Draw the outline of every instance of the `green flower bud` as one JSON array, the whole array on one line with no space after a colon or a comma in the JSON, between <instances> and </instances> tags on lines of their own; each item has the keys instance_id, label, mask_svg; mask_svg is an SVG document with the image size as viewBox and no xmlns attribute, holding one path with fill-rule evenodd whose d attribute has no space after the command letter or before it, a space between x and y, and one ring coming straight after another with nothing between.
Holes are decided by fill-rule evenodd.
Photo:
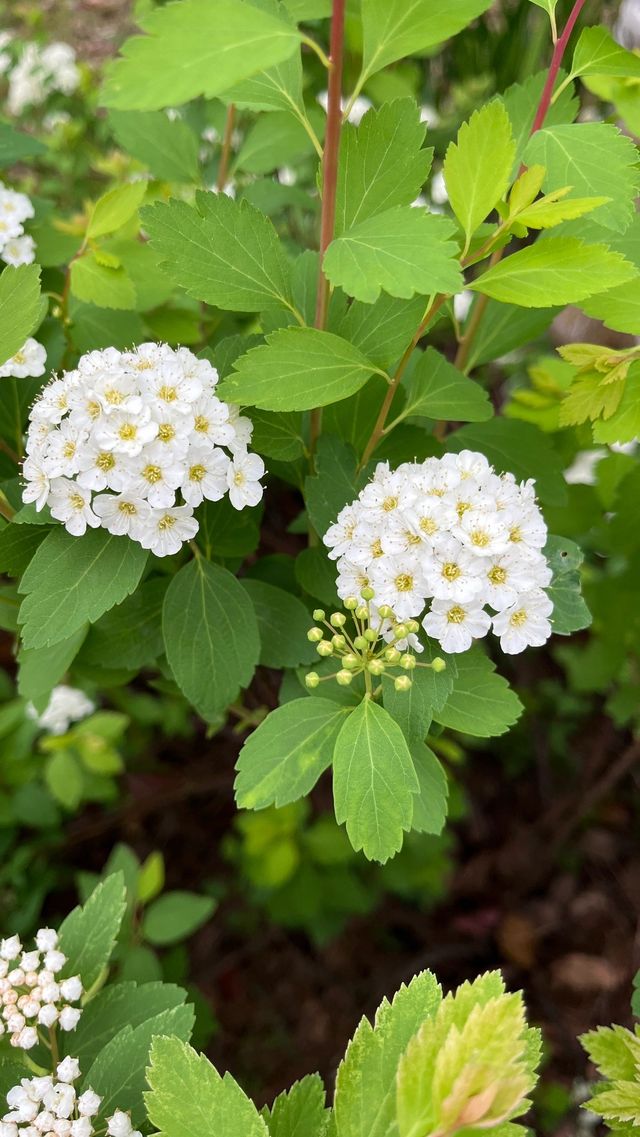
<instances>
[{"instance_id":1,"label":"green flower bud","mask_svg":"<svg viewBox=\"0 0 640 1137\"><path fill-rule=\"evenodd\" d=\"M408 629L406 624L401 623L395 626L394 633L394 637L398 640L405 639L408 634Z\"/></svg>"},{"instance_id":2,"label":"green flower bud","mask_svg":"<svg viewBox=\"0 0 640 1137\"><path fill-rule=\"evenodd\" d=\"M315 672L309 672L305 677L305 684L309 689L313 689L317 687L320 683L320 679L319 675Z\"/></svg>"},{"instance_id":3,"label":"green flower bud","mask_svg":"<svg viewBox=\"0 0 640 1137\"><path fill-rule=\"evenodd\" d=\"M384 657L387 662L393 665L397 664L401 657L400 652L393 646L389 646L384 652Z\"/></svg>"},{"instance_id":4,"label":"green flower bud","mask_svg":"<svg viewBox=\"0 0 640 1137\"><path fill-rule=\"evenodd\" d=\"M367 670L372 674L376 676L383 674L385 670L385 666L384 662L380 659L372 659L367 665Z\"/></svg>"},{"instance_id":5,"label":"green flower bud","mask_svg":"<svg viewBox=\"0 0 640 1137\"><path fill-rule=\"evenodd\" d=\"M313 627L307 632L307 637L310 642L317 643L321 641L324 637L324 633L322 629L318 627Z\"/></svg>"},{"instance_id":6,"label":"green flower bud","mask_svg":"<svg viewBox=\"0 0 640 1137\"><path fill-rule=\"evenodd\" d=\"M397 677L394 681L394 686L395 690L400 691L406 691L410 689L412 685L412 680L406 675L402 675Z\"/></svg>"},{"instance_id":7,"label":"green flower bud","mask_svg":"<svg viewBox=\"0 0 640 1137\"><path fill-rule=\"evenodd\" d=\"M370 601L374 599L375 593L374 589L369 586L365 586L361 591L360 596L366 601Z\"/></svg>"},{"instance_id":8,"label":"green flower bud","mask_svg":"<svg viewBox=\"0 0 640 1137\"><path fill-rule=\"evenodd\" d=\"M418 621L412 619L407 622L407 627L410 634L417 634L420 629L420 625Z\"/></svg>"},{"instance_id":9,"label":"green flower bud","mask_svg":"<svg viewBox=\"0 0 640 1137\"><path fill-rule=\"evenodd\" d=\"M369 612L365 605L361 605L356 608L355 613L356 617L360 620L368 620Z\"/></svg>"},{"instance_id":10,"label":"green flower bud","mask_svg":"<svg viewBox=\"0 0 640 1137\"><path fill-rule=\"evenodd\" d=\"M346 646L346 638L342 635L337 634L332 637L331 642L334 648L339 651L343 650Z\"/></svg>"},{"instance_id":11,"label":"green flower bud","mask_svg":"<svg viewBox=\"0 0 640 1137\"><path fill-rule=\"evenodd\" d=\"M352 611L358 607L358 600L355 596L351 596L346 598L343 602L345 609Z\"/></svg>"},{"instance_id":12,"label":"green flower bud","mask_svg":"<svg viewBox=\"0 0 640 1137\"><path fill-rule=\"evenodd\" d=\"M360 660L355 654L351 653L346 653L342 659L343 667L349 670L353 670L360 665Z\"/></svg>"},{"instance_id":13,"label":"green flower bud","mask_svg":"<svg viewBox=\"0 0 640 1137\"><path fill-rule=\"evenodd\" d=\"M330 617L330 622L332 626L337 627L343 627L346 622L346 616L341 612L333 612Z\"/></svg>"},{"instance_id":14,"label":"green flower bud","mask_svg":"<svg viewBox=\"0 0 640 1137\"><path fill-rule=\"evenodd\" d=\"M325 618L325 610L318 608L313 611L313 619L317 621L323 621Z\"/></svg>"},{"instance_id":15,"label":"green flower bud","mask_svg":"<svg viewBox=\"0 0 640 1137\"><path fill-rule=\"evenodd\" d=\"M322 657L330 657L333 653L333 647L331 643L326 641L322 641L321 643L317 644L316 650L318 654Z\"/></svg>"},{"instance_id":16,"label":"green flower bud","mask_svg":"<svg viewBox=\"0 0 640 1137\"><path fill-rule=\"evenodd\" d=\"M382 605L379 609L379 613L382 619L393 619L393 612L392 608L388 605Z\"/></svg>"},{"instance_id":17,"label":"green flower bud","mask_svg":"<svg viewBox=\"0 0 640 1137\"><path fill-rule=\"evenodd\" d=\"M443 672L447 666L446 661L440 657L435 657L431 663L431 668L437 673Z\"/></svg>"},{"instance_id":18,"label":"green flower bud","mask_svg":"<svg viewBox=\"0 0 640 1137\"><path fill-rule=\"evenodd\" d=\"M400 660L400 666L405 670L413 670L416 666L416 662L415 657L411 654L403 654Z\"/></svg>"},{"instance_id":19,"label":"green flower bud","mask_svg":"<svg viewBox=\"0 0 640 1137\"><path fill-rule=\"evenodd\" d=\"M374 629L369 627L365 629L363 634L365 639L369 643L374 643L378 637L378 633Z\"/></svg>"},{"instance_id":20,"label":"green flower bud","mask_svg":"<svg viewBox=\"0 0 640 1137\"><path fill-rule=\"evenodd\" d=\"M347 670L344 669L337 672L336 677L335 677L339 685L347 686L352 683L353 678L353 674Z\"/></svg>"},{"instance_id":21,"label":"green flower bud","mask_svg":"<svg viewBox=\"0 0 640 1137\"><path fill-rule=\"evenodd\" d=\"M365 651L368 647L368 641L362 636L356 636L353 641L354 647L359 651Z\"/></svg>"}]
</instances>

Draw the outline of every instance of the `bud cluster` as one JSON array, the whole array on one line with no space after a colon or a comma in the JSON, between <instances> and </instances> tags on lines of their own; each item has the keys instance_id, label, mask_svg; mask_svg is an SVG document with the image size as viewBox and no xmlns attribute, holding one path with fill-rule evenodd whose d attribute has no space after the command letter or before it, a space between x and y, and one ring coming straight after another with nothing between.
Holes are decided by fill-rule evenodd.
<instances>
[{"instance_id":1,"label":"bud cluster","mask_svg":"<svg viewBox=\"0 0 640 1137\"><path fill-rule=\"evenodd\" d=\"M36 950L25 951L19 937L15 935L0 942L0 1036L8 1033L10 1046L26 1050L35 1047L39 1041L38 1027L51 1028L57 1025L64 1031L74 1031L82 1013L81 1008L72 1005L81 999L83 988L79 975L60 980L55 978L67 962L65 954L58 949L58 934L50 928L41 928L35 936Z\"/></svg>"},{"instance_id":2,"label":"bud cluster","mask_svg":"<svg viewBox=\"0 0 640 1137\"><path fill-rule=\"evenodd\" d=\"M331 613L327 620L325 611L317 608L313 614L316 624L307 634L321 658L330 658L339 662L339 670L321 678L314 670L306 674L305 681L308 688L314 689L323 681L334 679L342 686L348 686L358 674L363 674L367 689L371 688L373 680L385 675L392 679L396 691L408 691L412 685L410 674L416 667L427 667L437 672L446 669L445 661L437 656L431 663L419 663L413 651L421 649L416 637L420 626L413 618L401 622L389 606L383 605L377 607L372 604L375 594L371 587L366 586L361 590L360 597L350 596L343 601L348 614L338 611Z\"/></svg>"},{"instance_id":3,"label":"bud cluster","mask_svg":"<svg viewBox=\"0 0 640 1137\"><path fill-rule=\"evenodd\" d=\"M73 1083L82 1076L77 1058L67 1057L57 1065L55 1074L23 1079L9 1090L6 1099L9 1110L0 1121L0 1137L94 1137L97 1131L94 1120L100 1109L102 1098L89 1088L79 1095ZM141 1137L140 1131L134 1130L129 1114L117 1109L107 1120L106 1133L109 1137ZM105 1130L101 1124L99 1132L104 1134Z\"/></svg>"}]
</instances>

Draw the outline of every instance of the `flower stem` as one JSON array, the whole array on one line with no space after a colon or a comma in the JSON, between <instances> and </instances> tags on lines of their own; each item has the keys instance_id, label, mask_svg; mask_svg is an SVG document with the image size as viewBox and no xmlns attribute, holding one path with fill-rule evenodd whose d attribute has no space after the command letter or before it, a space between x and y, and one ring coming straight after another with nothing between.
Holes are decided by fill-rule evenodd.
<instances>
[{"instance_id":1,"label":"flower stem","mask_svg":"<svg viewBox=\"0 0 640 1137\"><path fill-rule=\"evenodd\" d=\"M322 330L326 327L330 290L329 283L321 267L325 251L333 238L334 231L341 122L341 101L344 35L345 0L332 0L332 16L329 61L327 124L322 166L322 201L320 238L315 327ZM310 451L312 462L321 427L322 415L321 407L311 411L310 436Z\"/></svg>"},{"instance_id":2,"label":"flower stem","mask_svg":"<svg viewBox=\"0 0 640 1137\"><path fill-rule=\"evenodd\" d=\"M220 162L216 183L216 188L218 192L223 192L227 182L230 162L233 132L235 123L236 109L235 104L229 103L227 110Z\"/></svg>"}]
</instances>

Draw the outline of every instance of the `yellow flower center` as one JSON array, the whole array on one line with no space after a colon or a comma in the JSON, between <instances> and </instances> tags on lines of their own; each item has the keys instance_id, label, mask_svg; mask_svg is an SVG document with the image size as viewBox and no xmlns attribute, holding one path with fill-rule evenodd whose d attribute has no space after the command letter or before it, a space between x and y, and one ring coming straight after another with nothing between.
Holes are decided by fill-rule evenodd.
<instances>
[{"instance_id":1,"label":"yellow flower center","mask_svg":"<svg viewBox=\"0 0 640 1137\"><path fill-rule=\"evenodd\" d=\"M163 531L170 530L174 526L176 522L176 518L170 514L165 514L159 522L158 525L158 530Z\"/></svg>"},{"instance_id":2,"label":"yellow flower center","mask_svg":"<svg viewBox=\"0 0 640 1137\"><path fill-rule=\"evenodd\" d=\"M123 501L119 503L119 511L129 516L133 516L137 514L137 507L131 502L127 501Z\"/></svg>"},{"instance_id":3,"label":"yellow flower center","mask_svg":"<svg viewBox=\"0 0 640 1137\"><path fill-rule=\"evenodd\" d=\"M106 451L101 453L97 456L96 463L96 467L105 473L109 472L115 467L116 463L115 459L111 453Z\"/></svg>"},{"instance_id":4,"label":"yellow flower center","mask_svg":"<svg viewBox=\"0 0 640 1137\"><path fill-rule=\"evenodd\" d=\"M17 364L22 364L26 361L26 357L23 351L19 350L13 357L13 362Z\"/></svg>"},{"instance_id":5,"label":"yellow flower center","mask_svg":"<svg viewBox=\"0 0 640 1137\"><path fill-rule=\"evenodd\" d=\"M72 459L75 454L76 450L76 443L70 440L65 443L63 450L63 456L68 459Z\"/></svg>"},{"instance_id":6,"label":"yellow flower center","mask_svg":"<svg viewBox=\"0 0 640 1137\"><path fill-rule=\"evenodd\" d=\"M69 496L69 501L74 510L79 511L83 510L85 506L85 499L80 493L74 493Z\"/></svg>"},{"instance_id":7,"label":"yellow flower center","mask_svg":"<svg viewBox=\"0 0 640 1137\"><path fill-rule=\"evenodd\" d=\"M87 411L91 419L95 419L99 417L101 410L99 403L94 401L90 401L87 405Z\"/></svg>"},{"instance_id":8,"label":"yellow flower center","mask_svg":"<svg viewBox=\"0 0 640 1137\"><path fill-rule=\"evenodd\" d=\"M447 581L452 582L459 578L461 574L461 569L457 564L450 562L443 564L442 571L442 575Z\"/></svg>"},{"instance_id":9,"label":"yellow flower center","mask_svg":"<svg viewBox=\"0 0 640 1137\"><path fill-rule=\"evenodd\" d=\"M156 484L162 480L162 472L161 468L155 465L147 465L142 472L142 476L151 484Z\"/></svg>"},{"instance_id":10,"label":"yellow flower center","mask_svg":"<svg viewBox=\"0 0 640 1137\"><path fill-rule=\"evenodd\" d=\"M518 543L522 541L522 534L521 530L519 526L516 526L511 529L509 536L510 541L514 543Z\"/></svg>"},{"instance_id":11,"label":"yellow flower center","mask_svg":"<svg viewBox=\"0 0 640 1137\"><path fill-rule=\"evenodd\" d=\"M490 570L487 575L489 582L494 585L501 585L505 583L507 578L507 572L505 568L496 564Z\"/></svg>"},{"instance_id":12,"label":"yellow flower center","mask_svg":"<svg viewBox=\"0 0 640 1137\"><path fill-rule=\"evenodd\" d=\"M242 471L237 471L234 475L234 484L239 487L245 484L246 478Z\"/></svg>"},{"instance_id":13,"label":"yellow flower center","mask_svg":"<svg viewBox=\"0 0 640 1137\"><path fill-rule=\"evenodd\" d=\"M371 549L372 557L377 558L383 556L383 551L380 539L376 538L372 544Z\"/></svg>"},{"instance_id":14,"label":"yellow flower center","mask_svg":"<svg viewBox=\"0 0 640 1137\"><path fill-rule=\"evenodd\" d=\"M175 429L170 423L164 423L159 426L158 435L159 440L166 443L172 441L176 434Z\"/></svg>"},{"instance_id":15,"label":"yellow flower center","mask_svg":"<svg viewBox=\"0 0 640 1137\"><path fill-rule=\"evenodd\" d=\"M137 427L132 423L125 423L119 428L118 435L122 441L131 441L135 439L137 435Z\"/></svg>"},{"instance_id":16,"label":"yellow flower center","mask_svg":"<svg viewBox=\"0 0 640 1137\"><path fill-rule=\"evenodd\" d=\"M199 432L203 433L207 433L209 429L210 424L206 417L202 415L196 415L194 421L194 429Z\"/></svg>"},{"instance_id":17,"label":"yellow flower center","mask_svg":"<svg viewBox=\"0 0 640 1137\"><path fill-rule=\"evenodd\" d=\"M472 544L476 547L481 548L486 548L490 542L490 538L486 531L480 530L473 530L470 535Z\"/></svg>"},{"instance_id":18,"label":"yellow flower center","mask_svg":"<svg viewBox=\"0 0 640 1137\"><path fill-rule=\"evenodd\" d=\"M390 512L394 510L398 507L399 502L397 497L393 496L388 496L390 497L385 498L382 504L382 509L386 512Z\"/></svg>"},{"instance_id":19,"label":"yellow flower center","mask_svg":"<svg viewBox=\"0 0 640 1137\"><path fill-rule=\"evenodd\" d=\"M123 401L123 393L116 388L110 388L106 390L104 395L105 399L110 405L115 406L120 405Z\"/></svg>"},{"instance_id":20,"label":"yellow flower center","mask_svg":"<svg viewBox=\"0 0 640 1137\"><path fill-rule=\"evenodd\" d=\"M464 609L460 605L455 605L447 611L447 622L455 624L459 624L463 622L466 614Z\"/></svg>"},{"instance_id":21,"label":"yellow flower center","mask_svg":"<svg viewBox=\"0 0 640 1137\"><path fill-rule=\"evenodd\" d=\"M198 464L191 467L189 471L189 476L190 480L197 482L201 482L205 476L207 471L203 465Z\"/></svg>"},{"instance_id":22,"label":"yellow flower center","mask_svg":"<svg viewBox=\"0 0 640 1137\"><path fill-rule=\"evenodd\" d=\"M514 612L510 618L510 622L511 626L516 627L521 627L527 620L527 613L525 609L520 609Z\"/></svg>"},{"instance_id":23,"label":"yellow flower center","mask_svg":"<svg viewBox=\"0 0 640 1137\"><path fill-rule=\"evenodd\" d=\"M456 511L458 515L459 519L461 519L465 512L466 512L472 507L471 502L459 501L456 506Z\"/></svg>"},{"instance_id":24,"label":"yellow flower center","mask_svg":"<svg viewBox=\"0 0 640 1137\"><path fill-rule=\"evenodd\" d=\"M175 387L163 386L158 392L159 399L169 403L174 402L177 398L177 392Z\"/></svg>"},{"instance_id":25,"label":"yellow flower center","mask_svg":"<svg viewBox=\"0 0 640 1137\"><path fill-rule=\"evenodd\" d=\"M412 590L414 583L414 577L408 574L401 574L395 578L395 585L398 592L407 592Z\"/></svg>"},{"instance_id":26,"label":"yellow flower center","mask_svg":"<svg viewBox=\"0 0 640 1137\"><path fill-rule=\"evenodd\" d=\"M426 516L420 519L420 529L428 536L433 536L438 530L438 524L430 517Z\"/></svg>"},{"instance_id":27,"label":"yellow flower center","mask_svg":"<svg viewBox=\"0 0 640 1137\"><path fill-rule=\"evenodd\" d=\"M138 371L144 371L153 369L153 364L150 360L146 359L142 359L137 362L135 366Z\"/></svg>"}]
</instances>

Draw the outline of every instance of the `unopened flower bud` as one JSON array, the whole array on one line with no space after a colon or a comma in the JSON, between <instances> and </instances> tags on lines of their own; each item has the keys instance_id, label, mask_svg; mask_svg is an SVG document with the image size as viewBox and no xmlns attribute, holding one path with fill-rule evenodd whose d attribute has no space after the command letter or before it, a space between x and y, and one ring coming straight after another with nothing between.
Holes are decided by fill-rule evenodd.
<instances>
[{"instance_id":1,"label":"unopened flower bud","mask_svg":"<svg viewBox=\"0 0 640 1137\"><path fill-rule=\"evenodd\" d=\"M384 619L389 619L393 618L393 612L392 608L388 605L382 605L379 609L379 615Z\"/></svg>"},{"instance_id":2,"label":"unopened flower bud","mask_svg":"<svg viewBox=\"0 0 640 1137\"><path fill-rule=\"evenodd\" d=\"M350 685L353 679L353 674L346 669L342 669L336 673L336 680L339 685L346 686Z\"/></svg>"},{"instance_id":3,"label":"unopened flower bud","mask_svg":"<svg viewBox=\"0 0 640 1137\"><path fill-rule=\"evenodd\" d=\"M394 637L398 640L405 639L408 634L408 629L406 624L401 623L395 626L394 633Z\"/></svg>"},{"instance_id":4,"label":"unopened flower bud","mask_svg":"<svg viewBox=\"0 0 640 1137\"><path fill-rule=\"evenodd\" d=\"M332 626L337 627L343 627L346 622L346 616L341 612L333 612L330 617L330 622Z\"/></svg>"},{"instance_id":5,"label":"unopened flower bud","mask_svg":"<svg viewBox=\"0 0 640 1137\"><path fill-rule=\"evenodd\" d=\"M416 662L415 657L411 654L408 653L403 655L400 660L400 666L405 670L412 670L416 667Z\"/></svg>"},{"instance_id":6,"label":"unopened flower bud","mask_svg":"<svg viewBox=\"0 0 640 1137\"><path fill-rule=\"evenodd\" d=\"M406 621L409 634L416 634L419 632L420 626L419 622L413 619Z\"/></svg>"},{"instance_id":7,"label":"unopened flower bud","mask_svg":"<svg viewBox=\"0 0 640 1137\"><path fill-rule=\"evenodd\" d=\"M357 598L353 596L348 596L343 602L345 608L349 611L355 610L358 606L358 602Z\"/></svg>"},{"instance_id":8,"label":"unopened flower bud","mask_svg":"<svg viewBox=\"0 0 640 1137\"><path fill-rule=\"evenodd\" d=\"M360 661L356 655L352 653L346 653L342 659L343 667L349 670L352 670L359 666Z\"/></svg>"},{"instance_id":9,"label":"unopened flower bud","mask_svg":"<svg viewBox=\"0 0 640 1137\"><path fill-rule=\"evenodd\" d=\"M374 599L375 595L374 589L369 586L365 586L361 591L360 596L366 601L370 601Z\"/></svg>"},{"instance_id":10,"label":"unopened flower bud","mask_svg":"<svg viewBox=\"0 0 640 1137\"><path fill-rule=\"evenodd\" d=\"M321 641L324 637L324 633L322 629L318 627L312 627L307 633L307 638L310 642L317 643Z\"/></svg>"},{"instance_id":11,"label":"unopened flower bud","mask_svg":"<svg viewBox=\"0 0 640 1137\"><path fill-rule=\"evenodd\" d=\"M446 669L447 665L444 659L440 657L435 657L431 663L431 667L434 672L438 673L442 672Z\"/></svg>"},{"instance_id":12,"label":"unopened flower bud","mask_svg":"<svg viewBox=\"0 0 640 1137\"><path fill-rule=\"evenodd\" d=\"M385 650L384 655L385 660L389 663L393 665L397 664L401 657L399 652L397 648L390 646Z\"/></svg>"},{"instance_id":13,"label":"unopened flower bud","mask_svg":"<svg viewBox=\"0 0 640 1137\"><path fill-rule=\"evenodd\" d=\"M323 641L317 644L316 649L317 653L322 657L330 657L333 653L333 647L331 643L323 640Z\"/></svg>"},{"instance_id":14,"label":"unopened flower bud","mask_svg":"<svg viewBox=\"0 0 640 1137\"><path fill-rule=\"evenodd\" d=\"M400 691L406 691L410 689L412 685L412 681L408 675L402 675L397 677L394 681L394 686L395 690Z\"/></svg>"},{"instance_id":15,"label":"unopened flower bud","mask_svg":"<svg viewBox=\"0 0 640 1137\"><path fill-rule=\"evenodd\" d=\"M369 613L365 605L360 605L356 608L355 613L356 617L360 620L364 620L368 619Z\"/></svg>"},{"instance_id":16,"label":"unopened flower bud","mask_svg":"<svg viewBox=\"0 0 640 1137\"><path fill-rule=\"evenodd\" d=\"M313 619L316 621L323 621L325 618L325 610L318 608L313 610Z\"/></svg>"},{"instance_id":17,"label":"unopened flower bud","mask_svg":"<svg viewBox=\"0 0 640 1137\"><path fill-rule=\"evenodd\" d=\"M305 675L305 684L309 689L313 689L317 687L320 683L320 679L319 675L315 672L311 671Z\"/></svg>"},{"instance_id":18,"label":"unopened flower bud","mask_svg":"<svg viewBox=\"0 0 640 1137\"><path fill-rule=\"evenodd\" d=\"M367 670L372 674L376 676L383 674L385 670L385 666L384 662L380 659L372 659L367 665Z\"/></svg>"},{"instance_id":19,"label":"unopened flower bud","mask_svg":"<svg viewBox=\"0 0 640 1137\"><path fill-rule=\"evenodd\" d=\"M353 641L354 645L358 651L362 651L367 649L368 643L364 636L356 636Z\"/></svg>"},{"instance_id":20,"label":"unopened flower bud","mask_svg":"<svg viewBox=\"0 0 640 1137\"><path fill-rule=\"evenodd\" d=\"M331 642L335 650L339 651L343 650L346 646L346 640L344 636L339 634L335 634L337 635L332 636Z\"/></svg>"},{"instance_id":21,"label":"unopened flower bud","mask_svg":"<svg viewBox=\"0 0 640 1137\"><path fill-rule=\"evenodd\" d=\"M378 633L374 629L369 627L365 629L363 634L365 639L370 643L372 643L376 641L378 637Z\"/></svg>"}]
</instances>

